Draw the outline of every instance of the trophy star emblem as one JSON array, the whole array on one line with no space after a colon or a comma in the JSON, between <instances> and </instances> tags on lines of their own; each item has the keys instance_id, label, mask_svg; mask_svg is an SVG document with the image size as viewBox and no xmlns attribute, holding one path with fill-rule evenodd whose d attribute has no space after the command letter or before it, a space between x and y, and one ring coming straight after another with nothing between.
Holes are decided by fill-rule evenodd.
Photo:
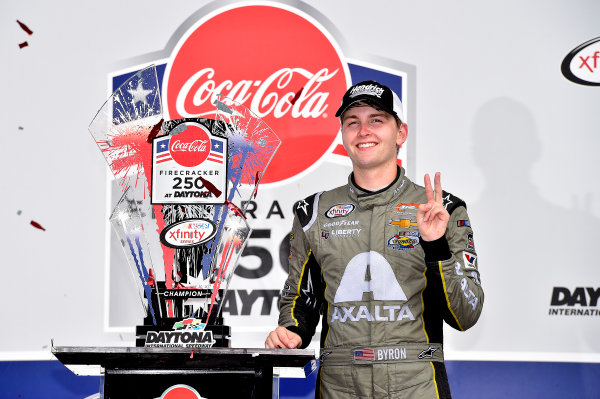
<instances>
[{"instance_id":1,"label":"trophy star emblem","mask_svg":"<svg viewBox=\"0 0 600 399\"><path fill-rule=\"evenodd\" d=\"M148 105L147 96L153 91L149 89L143 89L143 86L141 81L140 81L137 86L135 90L131 89L126 90L132 95L132 102L134 105L141 101L144 105Z\"/></svg>"}]
</instances>

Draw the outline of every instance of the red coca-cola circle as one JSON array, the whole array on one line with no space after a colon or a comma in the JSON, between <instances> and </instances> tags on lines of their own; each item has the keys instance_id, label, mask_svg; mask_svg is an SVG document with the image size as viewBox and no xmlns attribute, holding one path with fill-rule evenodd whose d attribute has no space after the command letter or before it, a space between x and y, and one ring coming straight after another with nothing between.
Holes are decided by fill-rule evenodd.
<instances>
[{"instance_id":1,"label":"red coca-cola circle","mask_svg":"<svg viewBox=\"0 0 600 399\"><path fill-rule=\"evenodd\" d=\"M202 399L198 392L193 388L187 385L182 384L178 384L170 387L162 394L161 399Z\"/></svg>"},{"instance_id":2,"label":"red coca-cola circle","mask_svg":"<svg viewBox=\"0 0 600 399\"><path fill-rule=\"evenodd\" d=\"M171 156L179 165L187 167L194 167L204 162L210 153L211 147L210 137L206 129L201 125L193 123L187 123L187 128L182 132L173 136L170 141L169 149Z\"/></svg>"},{"instance_id":3,"label":"red coca-cola circle","mask_svg":"<svg viewBox=\"0 0 600 399\"><path fill-rule=\"evenodd\" d=\"M253 5L226 9L197 24L186 33L176 47L167 66L164 90L166 111L169 118L198 117L214 118L215 107L211 104L216 94L221 94L245 105L264 120L281 140L281 145L262 180L263 184L282 181L301 173L313 165L330 149L339 130L339 121L333 116L350 81L347 66L325 32L309 19L293 11L275 6Z\"/></svg>"}]
</instances>

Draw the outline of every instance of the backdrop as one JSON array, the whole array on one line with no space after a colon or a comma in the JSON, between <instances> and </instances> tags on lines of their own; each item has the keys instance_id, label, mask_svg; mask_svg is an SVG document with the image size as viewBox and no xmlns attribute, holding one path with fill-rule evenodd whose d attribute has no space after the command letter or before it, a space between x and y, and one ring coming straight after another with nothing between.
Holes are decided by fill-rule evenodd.
<instances>
[{"instance_id":1,"label":"backdrop","mask_svg":"<svg viewBox=\"0 0 600 399\"><path fill-rule=\"evenodd\" d=\"M399 157L411 178L422 184L423 174L441 171L443 188L467 201L485 294L484 310L478 324L467 332L446 331L446 359L453 360L600 362L599 328L600 269L594 255L600 215L597 159L599 114L600 47L591 40L600 36L596 20L600 3L581 0L572 2L518 1L489 2L327 1L233 2L229 1L121 2L110 0L88 4L65 0L5 2L0 7L0 73L2 133L0 231L2 290L0 360L48 360L51 338L56 345L132 346L134 327L143 317L120 245L106 222L119 193L87 127L108 96L129 74L153 63L161 70L163 104L168 116L197 115L210 87L220 87L244 99L239 84L247 83L246 104L264 116L283 141L248 216L254 231L225 305L225 316L233 328L233 346L260 347L277 320L277 296L286 275L286 237L291 227L292 203L314 192L344 184L351 164L340 148L339 125L333 116L343 90L355 81L372 77L389 82L402 97L410 136ZM281 69L291 68L299 79L326 76L301 95L295 111L279 112L265 99L299 89L281 79ZM261 30L253 29L259 17Z\"/></svg>"}]
</instances>

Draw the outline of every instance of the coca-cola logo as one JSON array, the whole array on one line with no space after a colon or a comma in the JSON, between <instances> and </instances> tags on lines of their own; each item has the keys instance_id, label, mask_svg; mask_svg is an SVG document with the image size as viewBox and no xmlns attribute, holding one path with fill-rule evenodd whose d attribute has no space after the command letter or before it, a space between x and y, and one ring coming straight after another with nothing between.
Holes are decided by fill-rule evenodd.
<instances>
[{"instance_id":1,"label":"coca-cola logo","mask_svg":"<svg viewBox=\"0 0 600 399\"><path fill-rule=\"evenodd\" d=\"M245 105L266 122L281 139L281 145L262 180L263 184L285 180L301 173L313 165L330 150L339 129L339 123L334 114L350 81L347 65L342 60L337 47L323 30L309 17L282 5L265 5L237 6L233 5L204 18L188 30L175 47L165 73L164 100L167 115L171 119L195 117L214 118L215 110L213 104L218 95L223 95Z\"/></svg>"},{"instance_id":2,"label":"coca-cola logo","mask_svg":"<svg viewBox=\"0 0 600 399\"><path fill-rule=\"evenodd\" d=\"M180 165L188 167L194 167L204 162L210 153L211 145L209 134L205 127L197 123L190 122L186 123L187 128L182 132L176 135L171 139L169 148L172 158Z\"/></svg>"}]
</instances>

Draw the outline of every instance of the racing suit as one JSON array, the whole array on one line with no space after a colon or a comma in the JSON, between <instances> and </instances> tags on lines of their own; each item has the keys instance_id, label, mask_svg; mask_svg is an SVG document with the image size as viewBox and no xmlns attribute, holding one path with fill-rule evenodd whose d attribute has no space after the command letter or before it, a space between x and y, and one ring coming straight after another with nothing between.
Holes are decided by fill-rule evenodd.
<instances>
[{"instance_id":1,"label":"racing suit","mask_svg":"<svg viewBox=\"0 0 600 399\"><path fill-rule=\"evenodd\" d=\"M365 191L356 185L351 174L346 185L311 196L294 204L294 219L290 240L289 275L281 294L279 324L300 335L303 347L309 345L322 313L321 362L315 397L332 398L450 398L450 392L443 360L443 320L457 330L466 330L475 324L481 312L484 296L480 283L472 231L464 202L447 192L443 192L444 206L451 215L445 235L432 243L421 240L416 221L417 204L427 202L425 190L408 179L403 168L399 168L396 180L387 187L376 192Z\"/></svg>"}]
</instances>

